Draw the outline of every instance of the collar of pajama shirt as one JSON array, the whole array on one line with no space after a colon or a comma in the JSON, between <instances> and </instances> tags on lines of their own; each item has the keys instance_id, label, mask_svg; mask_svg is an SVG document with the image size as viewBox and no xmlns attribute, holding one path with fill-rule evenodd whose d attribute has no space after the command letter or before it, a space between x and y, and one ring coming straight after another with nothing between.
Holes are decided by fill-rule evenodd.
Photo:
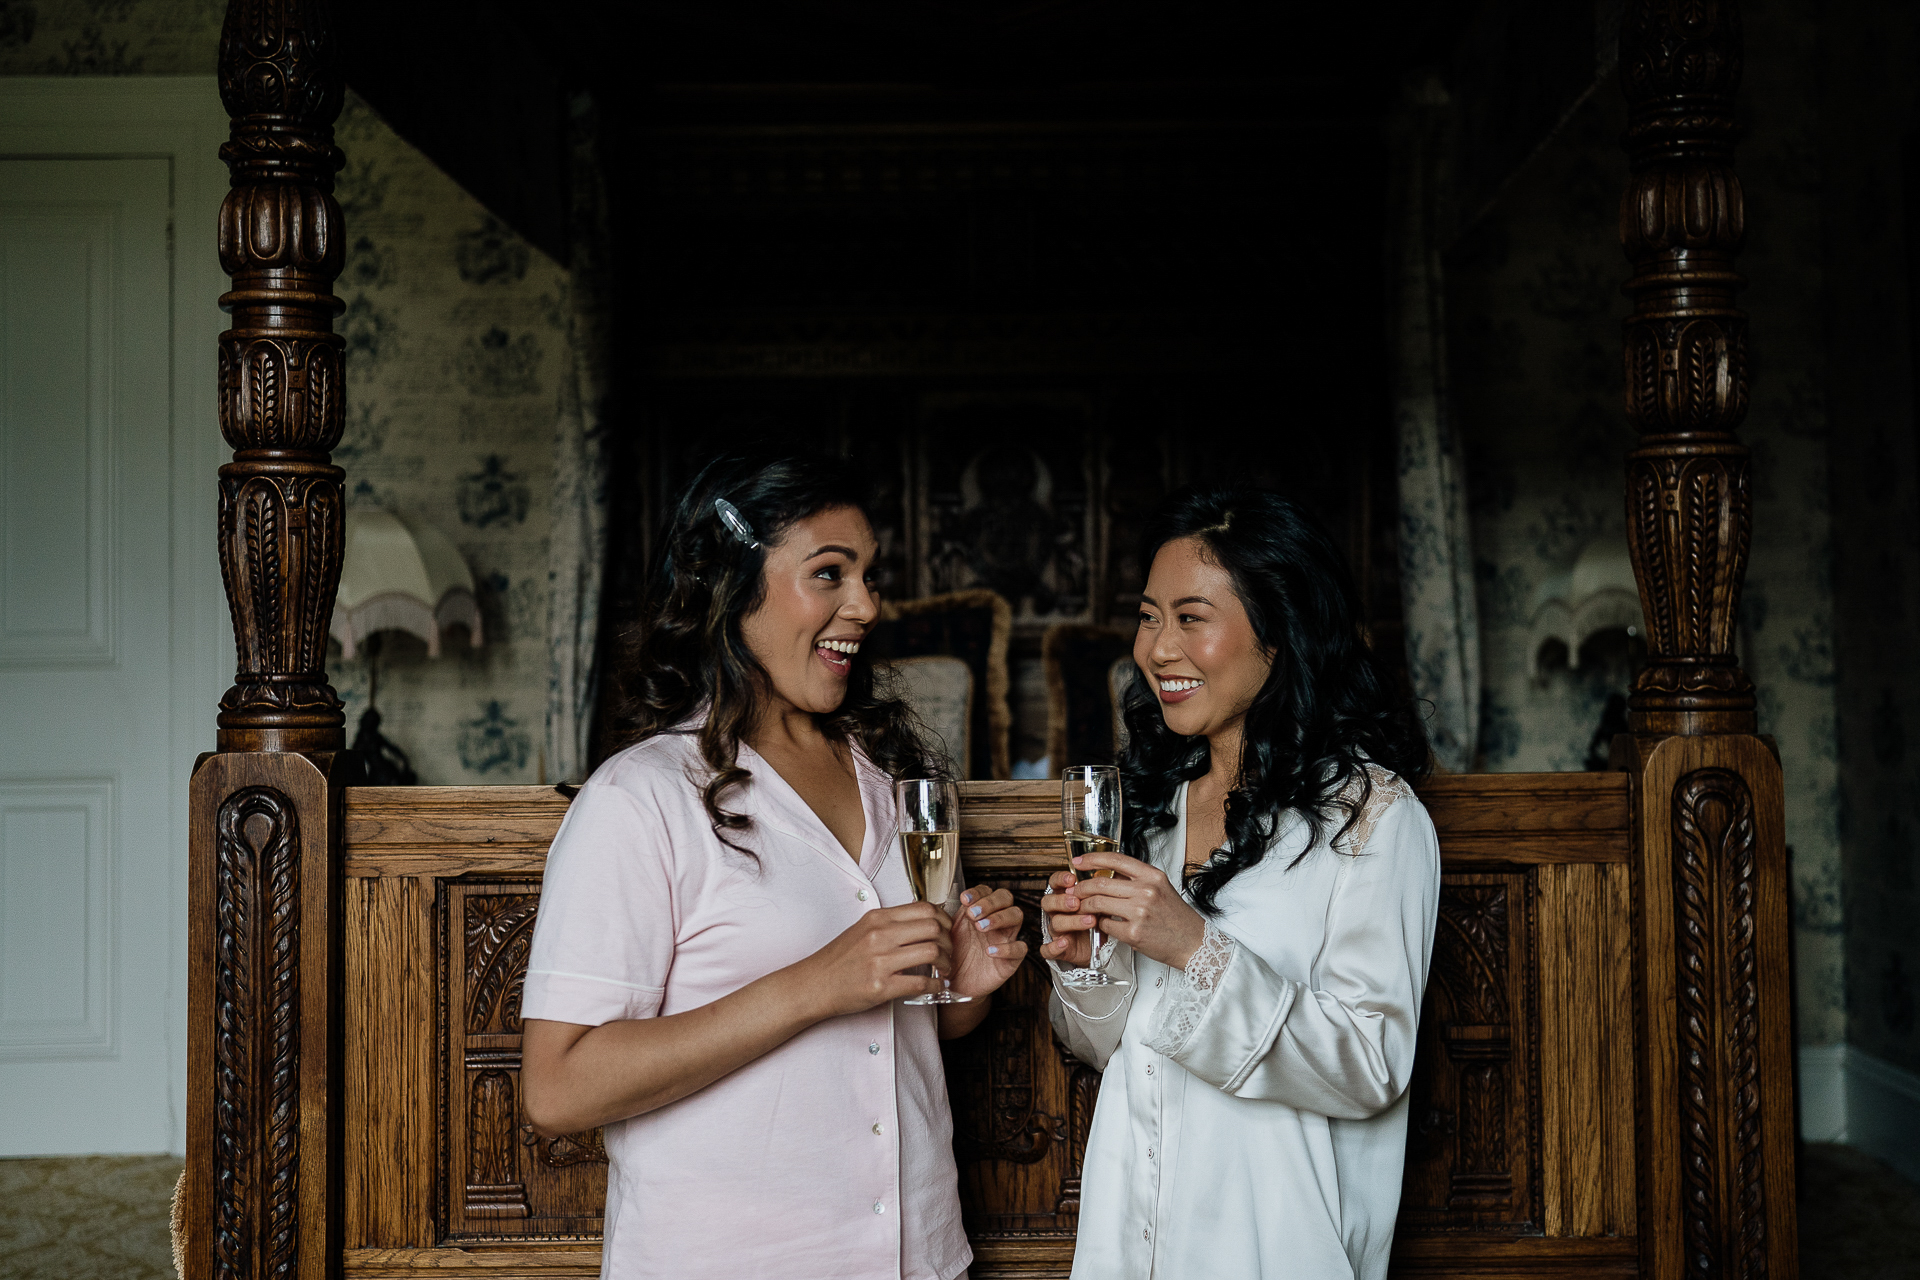
<instances>
[{"instance_id":1,"label":"collar of pajama shirt","mask_svg":"<svg viewBox=\"0 0 1920 1280\"><path fill-rule=\"evenodd\" d=\"M768 1054L675 1104L605 1127L610 1162L603 1276L632 1280L653 1277L897 1277L901 1280L952 1280L971 1260L960 1217L950 1115L933 1008L891 1004L818 1023ZM585 1024L671 1015L703 1006L819 950L867 912L913 901L896 836L891 779L855 752L866 832L858 864L798 795L758 754L743 746L738 762L753 775L725 804L752 821L738 839L758 861L726 847L715 835L693 781L703 772L691 734L659 735L612 757L580 788L549 854L523 998L522 1016Z\"/></svg>"}]
</instances>

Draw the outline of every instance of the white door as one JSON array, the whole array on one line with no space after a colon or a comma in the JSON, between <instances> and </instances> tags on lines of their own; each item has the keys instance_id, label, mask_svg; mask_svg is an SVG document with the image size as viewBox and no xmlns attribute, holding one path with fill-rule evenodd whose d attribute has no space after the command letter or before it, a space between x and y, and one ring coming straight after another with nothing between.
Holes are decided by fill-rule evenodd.
<instances>
[{"instance_id":1,"label":"white door","mask_svg":"<svg viewBox=\"0 0 1920 1280\"><path fill-rule=\"evenodd\" d=\"M0 1100L0 1155L167 1150L176 1145L171 1073L170 963L173 754L170 611L172 376L171 162L163 158L0 159Z\"/></svg>"}]
</instances>

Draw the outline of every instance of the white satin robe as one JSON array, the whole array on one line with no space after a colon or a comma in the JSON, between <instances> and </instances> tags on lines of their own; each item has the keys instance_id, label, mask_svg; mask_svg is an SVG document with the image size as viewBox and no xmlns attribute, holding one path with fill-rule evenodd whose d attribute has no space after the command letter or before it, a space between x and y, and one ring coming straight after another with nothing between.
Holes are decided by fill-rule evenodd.
<instances>
[{"instance_id":1,"label":"white satin robe","mask_svg":"<svg viewBox=\"0 0 1920 1280\"><path fill-rule=\"evenodd\" d=\"M1294 868L1310 828L1289 814L1264 860L1228 883L1202 949L1182 972L1114 944L1108 970L1131 986L1074 992L1055 982L1051 1011L1054 1028L1076 1056L1104 1072L1086 1154L1073 1280L1380 1280L1385 1276L1400 1194L1416 1029L1436 923L1440 866L1435 830L1422 804L1397 777L1375 768L1373 798L1338 851L1319 844ZM1186 786L1176 798L1177 825L1151 841L1152 862L1179 884L1186 841Z\"/></svg>"}]
</instances>

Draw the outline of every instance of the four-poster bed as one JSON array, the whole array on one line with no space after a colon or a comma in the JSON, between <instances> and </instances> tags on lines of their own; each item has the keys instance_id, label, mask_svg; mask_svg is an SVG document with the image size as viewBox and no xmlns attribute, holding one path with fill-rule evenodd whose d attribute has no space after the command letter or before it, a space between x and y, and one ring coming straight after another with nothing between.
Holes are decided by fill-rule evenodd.
<instances>
[{"instance_id":1,"label":"four-poster bed","mask_svg":"<svg viewBox=\"0 0 1920 1280\"><path fill-rule=\"evenodd\" d=\"M1626 328L1627 406L1644 442L1628 461L1629 527L1651 655L1609 774L1448 776L1423 790L1441 837L1445 883L1416 1091L1395 1266L1403 1273L1793 1275L1796 1269L1785 859L1780 774L1730 642L1752 513L1746 449L1732 436L1745 411L1744 319L1732 306L1743 208L1730 157L1740 48L1737 8L1723 0L1633 0L1623 20L1621 61L1633 172L1621 222L1635 308ZM188 1280L244 1276L595 1275L604 1156L594 1134L539 1140L517 1115L519 990L545 849L567 802L551 788L358 788L323 653L342 553L342 472L328 461L342 427L343 341L331 331L344 239L331 181L342 160L330 137L342 93L324 7L312 0L233 0L221 42L221 86L234 125L219 243L233 322L219 349L221 430L236 452L221 474L220 554L241 663L192 786L190 1091L184 1256ZM981 1276L1064 1276L1071 1258L1080 1155L1099 1078L1053 1043L1037 969L1011 983L991 1022L949 1055L963 1191ZM1061 855L1048 783L968 783L964 843L971 873L1012 887L1030 908Z\"/></svg>"}]
</instances>

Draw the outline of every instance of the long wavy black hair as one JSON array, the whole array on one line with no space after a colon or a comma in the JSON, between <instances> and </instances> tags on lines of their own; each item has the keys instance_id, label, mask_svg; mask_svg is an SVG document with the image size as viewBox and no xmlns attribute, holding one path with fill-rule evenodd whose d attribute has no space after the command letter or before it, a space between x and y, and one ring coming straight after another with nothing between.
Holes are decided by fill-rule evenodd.
<instances>
[{"instance_id":1,"label":"long wavy black hair","mask_svg":"<svg viewBox=\"0 0 1920 1280\"><path fill-rule=\"evenodd\" d=\"M703 709L707 716L696 732L705 775L693 778L717 836L739 850L730 834L746 831L750 819L725 807L728 793L749 783L752 774L738 763L738 750L768 689L768 674L743 641L740 622L764 601L766 550L779 545L796 522L832 508L853 508L866 514L867 490L857 467L844 460L795 455L764 458L723 457L702 468L662 528L641 614L623 635L614 736L619 748L679 729ZM933 764L908 704L876 688L873 667L865 655L854 655L846 697L837 709L815 719L830 740L858 745L875 764L895 778L933 775ZM730 502L761 545L751 546L722 522L716 503Z\"/></svg>"},{"instance_id":2,"label":"long wavy black hair","mask_svg":"<svg viewBox=\"0 0 1920 1280\"><path fill-rule=\"evenodd\" d=\"M1364 637L1359 597L1343 555L1332 539L1295 503L1265 490L1208 486L1177 493L1150 519L1143 532L1141 564L1150 566L1159 549L1181 538L1197 538L1206 557L1228 573L1260 643L1273 658L1270 673L1245 716L1242 755L1237 779L1226 800L1226 842L1186 886L1202 913L1217 914L1216 897L1235 876L1262 861L1287 811L1298 811L1310 826L1314 845L1338 839L1350 828L1371 796L1370 762L1412 782L1426 777L1431 756L1412 705L1382 669ZM1125 796L1126 850L1144 861L1149 833L1176 825L1173 804L1180 783L1203 777L1211 765L1208 739L1178 735L1168 728L1146 675L1136 670L1122 705L1129 740L1120 760Z\"/></svg>"}]
</instances>

